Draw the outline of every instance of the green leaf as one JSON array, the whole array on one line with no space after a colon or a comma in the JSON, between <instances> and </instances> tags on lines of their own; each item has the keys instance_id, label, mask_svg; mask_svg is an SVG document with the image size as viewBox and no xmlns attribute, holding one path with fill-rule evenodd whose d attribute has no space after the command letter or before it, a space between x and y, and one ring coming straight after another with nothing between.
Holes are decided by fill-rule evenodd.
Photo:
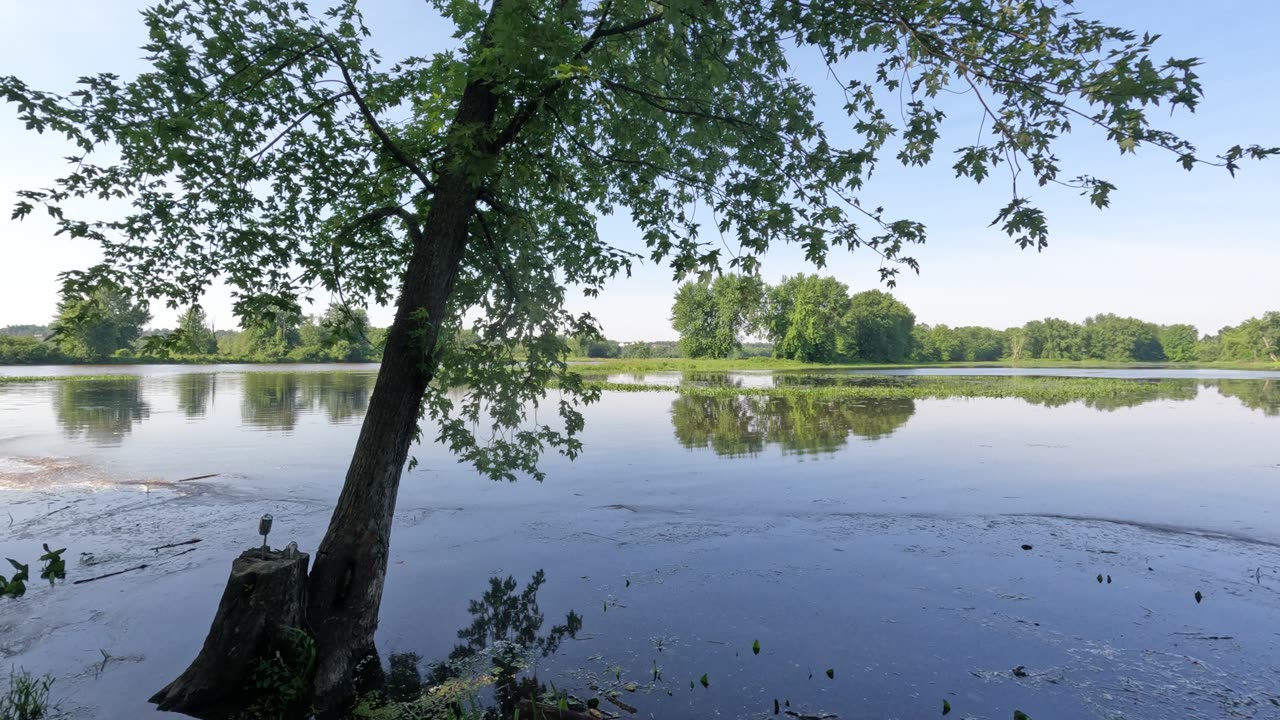
<instances>
[{"instance_id":1,"label":"green leaf","mask_svg":"<svg viewBox=\"0 0 1280 720\"><path fill-rule=\"evenodd\" d=\"M951 711L951 706L948 700L944 698L942 709L942 715L944 716L948 715Z\"/></svg>"},{"instance_id":2,"label":"green leaf","mask_svg":"<svg viewBox=\"0 0 1280 720\"><path fill-rule=\"evenodd\" d=\"M701 685L705 688L709 686L709 680L707 674L703 674L700 679Z\"/></svg>"},{"instance_id":3,"label":"green leaf","mask_svg":"<svg viewBox=\"0 0 1280 720\"><path fill-rule=\"evenodd\" d=\"M829 668L826 670L826 674L829 679L833 679L834 677L834 670L833 668Z\"/></svg>"},{"instance_id":4,"label":"green leaf","mask_svg":"<svg viewBox=\"0 0 1280 720\"><path fill-rule=\"evenodd\" d=\"M1013 716L1013 720L1032 720L1029 716L1023 712L1019 710L1015 710Z\"/></svg>"},{"instance_id":5,"label":"green leaf","mask_svg":"<svg viewBox=\"0 0 1280 720\"><path fill-rule=\"evenodd\" d=\"M758 655L760 652L760 644L758 639L753 642L752 650L754 655Z\"/></svg>"}]
</instances>

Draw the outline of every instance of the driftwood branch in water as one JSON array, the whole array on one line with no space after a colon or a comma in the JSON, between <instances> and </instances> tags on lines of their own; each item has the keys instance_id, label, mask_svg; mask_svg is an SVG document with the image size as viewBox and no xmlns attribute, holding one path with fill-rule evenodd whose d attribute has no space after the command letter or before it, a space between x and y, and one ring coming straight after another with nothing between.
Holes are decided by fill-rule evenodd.
<instances>
[{"instance_id":1,"label":"driftwood branch in water","mask_svg":"<svg viewBox=\"0 0 1280 720\"><path fill-rule=\"evenodd\" d=\"M74 581L72 584L81 584L90 582L115 576L129 572L144 569L149 566L146 564L142 564L137 566L114 572L94 577Z\"/></svg>"},{"instance_id":2,"label":"driftwood branch in water","mask_svg":"<svg viewBox=\"0 0 1280 720\"><path fill-rule=\"evenodd\" d=\"M172 543L150 548L150 550L155 551L199 543L203 540L199 538L195 538L184 541Z\"/></svg>"}]
</instances>

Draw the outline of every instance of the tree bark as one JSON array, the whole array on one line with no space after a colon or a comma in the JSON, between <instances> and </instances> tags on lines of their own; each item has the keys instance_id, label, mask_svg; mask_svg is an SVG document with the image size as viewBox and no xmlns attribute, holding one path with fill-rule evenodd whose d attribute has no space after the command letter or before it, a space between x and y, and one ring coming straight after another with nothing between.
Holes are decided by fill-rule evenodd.
<instances>
[{"instance_id":1,"label":"tree bark","mask_svg":"<svg viewBox=\"0 0 1280 720\"><path fill-rule=\"evenodd\" d=\"M423 224L423 231L404 276L396 316L388 332L384 356L341 493L324 539L319 546L308 588L308 620L317 643L317 662L312 702L321 718L341 718L353 703L364 668L381 675L374 640L388 557L391 527L401 475L418 421L423 396L437 366L435 349L469 235L469 224L481 192L477 180L461 160L446 157L440 164L447 170L435 182L435 194ZM473 82L464 92L453 128L492 127L497 100L485 84Z\"/></svg>"}]
</instances>

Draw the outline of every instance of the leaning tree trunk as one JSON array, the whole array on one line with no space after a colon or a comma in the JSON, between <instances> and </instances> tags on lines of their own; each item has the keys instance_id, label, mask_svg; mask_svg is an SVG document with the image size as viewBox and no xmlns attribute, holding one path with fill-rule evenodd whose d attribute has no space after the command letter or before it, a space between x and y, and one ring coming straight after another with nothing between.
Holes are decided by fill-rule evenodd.
<instances>
[{"instance_id":1,"label":"leaning tree trunk","mask_svg":"<svg viewBox=\"0 0 1280 720\"><path fill-rule=\"evenodd\" d=\"M374 640L388 559L389 540L399 483L418 421L422 399L438 362L434 351L469 234L469 225L479 193L474 176L462 163L441 162L452 169L438 178L432 203L404 277L395 319L388 333L383 360L337 506L317 552L308 587L308 619L316 640L318 653L313 703L322 718L339 718L350 708L361 678L381 676ZM496 104L492 91L474 82L465 92L453 126L492 126Z\"/></svg>"}]
</instances>

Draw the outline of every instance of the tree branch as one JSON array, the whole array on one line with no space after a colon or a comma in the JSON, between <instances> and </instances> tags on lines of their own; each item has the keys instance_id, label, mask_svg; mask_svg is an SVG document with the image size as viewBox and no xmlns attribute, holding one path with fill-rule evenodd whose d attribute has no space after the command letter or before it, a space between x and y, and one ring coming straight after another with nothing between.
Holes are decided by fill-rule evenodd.
<instances>
[{"instance_id":1,"label":"tree branch","mask_svg":"<svg viewBox=\"0 0 1280 720\"><path fill-rule=\"evenodd\" d=\"M378 121L356 86L349 69L337 48L326 37L322 40L329 48L346 84L362 115L389 154L405 168L415 175L427 191L434 192L435 187L421 166L393 141Z\"/></svg>"},{"instance_id":2,"label":"tree branch","mask_svg":"<svg viewBox=\"0 0 1280 720\"><path fill-rule=\"evenodd\" d=\"M492 148L495 153L511 142L525 125L529 122L547 99L567 83L565 79L558 79L545 84L541 91L523 105L494 141ZM568 62L572 63L581 60L604 38L627 34L656 23L665 16L660 12L631 22L605 28L603 16L601 22L586 42Z\"/></svg>"}]
</instances>

